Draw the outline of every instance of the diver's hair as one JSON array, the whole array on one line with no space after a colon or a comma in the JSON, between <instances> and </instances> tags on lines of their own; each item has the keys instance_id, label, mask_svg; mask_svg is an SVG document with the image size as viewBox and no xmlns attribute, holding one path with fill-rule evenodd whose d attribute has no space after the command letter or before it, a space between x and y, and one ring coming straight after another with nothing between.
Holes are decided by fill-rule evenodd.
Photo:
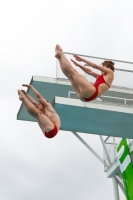
<instances>
[{"instance_id":1,"label":"diver's hair","mask_svg":"<svg viewBox=\"0 0 133 200\"><path fill-rule=\"evenodd\" d=\"M114 72L115 69L114 66L115 63L111 61L105 60L102 64L102 65L107 67L108 68L109 68Z\"/></svg>"}]
</instances>

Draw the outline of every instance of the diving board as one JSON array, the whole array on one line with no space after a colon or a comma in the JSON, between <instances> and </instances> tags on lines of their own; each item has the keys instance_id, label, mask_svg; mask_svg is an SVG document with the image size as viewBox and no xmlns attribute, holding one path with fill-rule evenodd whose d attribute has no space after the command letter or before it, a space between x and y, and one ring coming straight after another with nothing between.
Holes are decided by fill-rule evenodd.
<instances>
[{"instance_id":1,"label":"diving board","mask_svg":"<svg viewBox=\"0 0 133 200\"><path fill-rule=\"evenodd\" d=\"M61 119L61 130L70 131L93 134L111 136L115 137L128 138L133 139L133 106L129 106L124 104L120 104L108 102L100 101L96 100L91 102L83 102L78 99L77 100L75 95L74 98L68 98L68 94L73 91L69 81L65 79L48 78L46 77L33 76L30 84L34 86L46 99L52 103L54 108L59 115ZM35 121L35 119L28 114L23 104L22 103L17 115L17 120ZM118 88L112 88L109 90L120 92L124 91L125 94L127 92L133 94L132 90L128 90L116 87ZM30 95L34 97L30 89L27 91Z\"/></svg>"}]
</instances>

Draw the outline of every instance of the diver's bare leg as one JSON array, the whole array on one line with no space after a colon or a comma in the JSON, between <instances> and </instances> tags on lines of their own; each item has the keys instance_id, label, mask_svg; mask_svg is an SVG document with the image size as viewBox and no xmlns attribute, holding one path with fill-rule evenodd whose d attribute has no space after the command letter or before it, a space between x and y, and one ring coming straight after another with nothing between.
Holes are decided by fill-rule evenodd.
<instances>
[{"instance_id":1,"label":"diver's bare leg","mask_svg":"<svg viewBox=\"0 0 133 200\"><path fill-rule=\"evenodd\" d=\"M59 45L56 45L56 50L57 48L56 52L55 57L60 57L64 67L67 71L72 77L77 86L80 91L82 95L82 96L87 97L89 97L94 94L95 90L94 86L82 75L72 67L71 63L69 61L66 57L62 49Z\"/></svg>"},{"instance_id":2,"label":"diver's bare leg","mask_svg":"<svg viewBox=\"0 0 133 200\"><path fill-rule=\"evenodd\" d=\"M78 87L74 81L73 77L70 75L64 67L60 57L56 58L58 59L62 72L67 76L70 81L73 88L77 95L80 100L85 101L81 94L81 93Z\"/></svg>"}]
</instances>

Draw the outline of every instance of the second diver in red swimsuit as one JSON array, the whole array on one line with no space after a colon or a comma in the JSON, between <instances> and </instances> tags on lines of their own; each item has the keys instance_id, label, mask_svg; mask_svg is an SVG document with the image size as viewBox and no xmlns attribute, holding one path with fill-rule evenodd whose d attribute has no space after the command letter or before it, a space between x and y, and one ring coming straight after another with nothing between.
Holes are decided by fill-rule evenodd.
<instances>
[{"instance_id":1,"label":"second diver in red swimsuit","mask_svg":"<svg viewBox=\"0 0 133 200\"><path fill-rule=\"evenodd\" d=\"M108 90L112 83L114 78L114 62L105 60L101 65L98 65L79 56L75 55L73 55L76 60L74 61L72 58L71 60L74 64L80 68L86 73L96 78L96 80L94 84L92 84L81 74L76 70L73 67L66 57L60 45L56 45L55 50L55 56L58 60L59 61L62 72L67 76L71 83L71 84L79 99L83 101L87 101L88 102L93 100L100 96L105 92ZM89 66L100 71L101 71L102 74L99 73L99 74L91 70L87 67L83 66L77 62L75 62L78 61L80 62L81 61L85 63Z\"/></svg>"},{"instance_id":2,"label":"second diver in red swimsuit","mask_svg":"<svg viewBox=\"0 0 133 200\"><path fill-rule=\"evenodd\" d=\"M38 101L37 101L24 90L18 90L18 94L19 98L23 103L27 111L31 116L35 118L44 135L48 138L52 138L56 136L59 130L61 124L59 115L58 115L51 104L45 99L43 97L32 85L24 84L22 86L26 87L30 89L31 89L35 96Z\"/></svg>"}]
</instances>

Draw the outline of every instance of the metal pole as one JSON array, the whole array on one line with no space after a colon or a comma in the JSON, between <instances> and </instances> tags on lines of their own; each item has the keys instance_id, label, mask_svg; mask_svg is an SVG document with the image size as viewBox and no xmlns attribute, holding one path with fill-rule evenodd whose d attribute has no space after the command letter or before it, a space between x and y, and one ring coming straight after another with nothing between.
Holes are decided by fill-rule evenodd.
<instances>
[{"instance_id":1,"label":"metal pole","mask_svg":"<svg viewBox=\"0 0 133 200\"><path fill-rule=\"evenodd\" d=\"M123 181L122 180L118 175L115 175L115 177L117 180L118 181L123 185Z\"/></svg>"},{"instance_id":2,"label":"metal pole","mask_svg":"<svg viewBox=\"0 0 133 200\"><path fill-rule=\"evenodd\" d=\"M117 176L112 178L114 193L115 200L120 200L119 196L118 183L119 185L125 195L125 192L122 182L121 178L116 175ZM103 163L107 168L108 166L108 164L104 161L106 160L104 160L88 145L76 132L71 131L87 148ZM104 147L106 150L107 156L109 160L110 163L110 160L105 144L103 139L102 136L100 138ZM117 180L118 178L118 182L117 184Z\"/></svg>"},{"instance_id":3,"label":"metal pole","mask_svg":"<svg viewBox=\"0 0 133 200\"><path fill-rule=\"evenodd\" d=\"M115 175L115 177L117 180L117 182L122 191L125 196L126 196L125 192L125 188L124 188L122 179L117 175Z\"/></svg>"},{"instance_id":4,"label":"metal pole","mask_svg":"<svg viewBox=\"0 0 133 200\"><path fill-rule=\"evenodd\" d=\"M117 180L114 176L112 179L113 183L114 195L115 200L120 200L119 195L118 187ZM102 136L99 136L100 138L105 152L108 160L109 162L110 165L111 163L111 162L107 149ZM115 143L115 140L114 141Z\"/></svg>"},{"instance_id":5,"label":"metal pole","mask_svg":"<svg viewBox=\"0 0 133 200\"><path fill-rule=\"evenodd\" d=\"M56 58L56 81L58 77L58 60Z\"/></svg>"},{"instance_id":6,"label":"metal pole","mask_svg":"<svg viewBox=\"0 0 133 200\"><path fill-rule=\"evenodd\" d=\"M113 60L113 61L122 63L133 64L133 62L125 61L113 59L105 58L92 56L79 54L74 53L64 52L66 54L72 55L77 54L75 55L86 57L98 59L107 60Z\"/></svg>"},{"instance_id":7,"label":"metal pole","mask_svg":"<svg viewBox=\"0 0 133 200\"><path fill-rule=\"evenodd\" d=\"M128 140L128 145L130 145L130 141L131 142L129 138Z\"/></svg>"},{"instance_id":8,"label":"metal pole","mask_svg":"<svg viewBox=\"0 0 133 200\"><path fill-rule=\"evenodd\" d=\"M125 192L125 188L124 188L122 183L118 181L119 182L117 182L122 191L125 196L126 196Z\"/></svg>"},{"instance_id":9,"label":"metal pole","mask_svg":"<svg viewBox=\"0 0 133 200\"><path fill-rule=\"evenodd\" d=\"M120 200L119 194L117 181L115 177L112 178L114 192L114 199L116 200Z\"/></svg>"},{"instance_id":10,"label":"metal pole","mask_svg":"<svg viewBox=\"0 0 133 200\"><path fill-rule=\"evenodd\" d=\"M71 131L85 146L99 159L105 166L106 164L106 167L108 167L107 163L92 149L79 135L75 132Z\"/></svg>"},{"instance_id":11,"label":"metal pole","mask_svg":"<svg viewBox=\"0 0 133 200\"><path fill-rule=\"evenodd\" d=\"M110 137L109 135L104 141L106 144L106 142Z\"/></svg>"},{"instance_id":12,"label":"metal pole","mask_svg":"<svg viewBox=\"0 0 133 200\"><path fill-rule=\"evenodd\" d=\"M116 154L115 143L115 137L113 137L113 141L114 151L114 160L116 158Z\"/></svg>"},{"instance_id":13,"label":"metal pole","mask_svg":"<svg viewBox=\"0 0 133 200\"><path fill-rule=\"evenodd\" d=\"M111 161L106 147L102 136L99 136L101 141L106 155L109 162L110 165L111 163Z\"/></svg>"}]
</instances>

